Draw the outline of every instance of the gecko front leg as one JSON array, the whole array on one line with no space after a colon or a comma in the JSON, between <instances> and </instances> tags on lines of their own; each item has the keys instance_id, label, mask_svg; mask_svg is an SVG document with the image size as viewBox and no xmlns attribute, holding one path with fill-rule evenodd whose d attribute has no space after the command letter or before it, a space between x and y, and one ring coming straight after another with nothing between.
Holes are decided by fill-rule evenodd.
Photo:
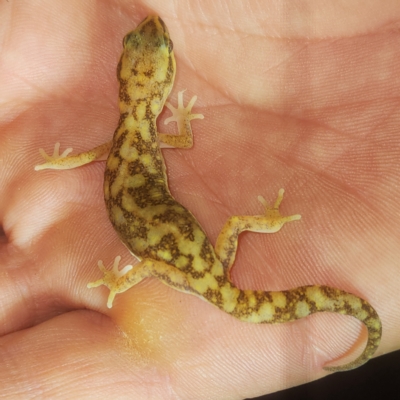
<instances>
[{"instance_id":1,"label":"gecko front leg","mask_svg":"<svg viewBox=\"0 0 400 400\"><path fill-rule=\"evenodd\" d=\"M166 124L173 122L177 122L178 131L178 135L158 133L158 136L161 142L160 145L161 148L191 148L193 144L193 136L190 121L194 119L204 119L203 114L192 114L191 111L198 96L193 96L185 108L183 104L183 94L185 90L178 92L178 104L177 108L167 101L164 105L172 112L172 116L168 117L164 122Z\"/></svg>"},{"instance_id":2,"label":"gecko front leg","mask_svg":"<svg viewBox=\"0 0 400 400\"><path fill-rule=\"evenodd\" d=\"M85 152L72 156L67 155L72 152L73 148L68 148L61 154L59 153L60 143L58 142L55 144L53 154L52 156L49 155L41 148L38 150L46 162L40 165L36 165L34 169L37 171L47 169L71 169L96 161L105 160L106 156L107 156L112 144L112 141L110 141Z\"/></svg>"}]
</instances>

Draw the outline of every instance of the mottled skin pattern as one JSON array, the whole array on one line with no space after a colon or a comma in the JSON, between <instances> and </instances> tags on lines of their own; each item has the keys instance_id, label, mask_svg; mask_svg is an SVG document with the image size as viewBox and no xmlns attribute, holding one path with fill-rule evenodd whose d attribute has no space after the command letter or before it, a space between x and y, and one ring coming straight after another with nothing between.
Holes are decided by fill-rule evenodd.
<instances>
[{"instance_id":1,"label":"mottled skin pattern","mask_svg":"<svg viewBox=\"0 0 400 400\"><path fill-rule=\"evenodd\" d=\"M115 295L124 292L148 276L156 277L169 286L180 291L196 295L242 321L274 324L292 321L314 313L326 311L353 316L365 324L368 330L368 340L364 352L356 359L348 364L336 367L324 367L330 371L343 371L358 367L372 357L379 344L381 336L381 323L376 311L368 302L352 294L327 286L305 286L285 291L269 292L238 289L230 280L230 270L235 258L239 234L246 230L257 232L276 232L287 222L300 219L300 215L281 216L278 210L284 194L282 188L273 207L269 207L263 198L258 197L266 210L263 216L235 216L230 218L222 229L214 249L202 228L192 214L172 197L168 188L166 170L160 147L188 148L192 146L191 119L204 117L190 113L196 97L184 109L181 91L178 96L178 109L173 108L166 100L172 88L175 75L175 62L168 30L160 17L149 16L133 31L126 35L123 42L124 48L117 70L120 87L120 119L112 141L85 153L67 157L70 148L60 155L58 143L52 157L40 150L47 162L35 169L56 168L64 169L73 168L103 157L109 150L104 179L105 201L110 220L123 243L140 262L134 266L127 266L119 271L120 256L116 258L112 270L107 270L100 260L98 264L104 276L87 287L107 286L110 290L107 306L111 308ZM174 121L178 122L178 136L157 133L156 120L165 104L174 113L166 122Z\"/></svg>"}]
</instances>

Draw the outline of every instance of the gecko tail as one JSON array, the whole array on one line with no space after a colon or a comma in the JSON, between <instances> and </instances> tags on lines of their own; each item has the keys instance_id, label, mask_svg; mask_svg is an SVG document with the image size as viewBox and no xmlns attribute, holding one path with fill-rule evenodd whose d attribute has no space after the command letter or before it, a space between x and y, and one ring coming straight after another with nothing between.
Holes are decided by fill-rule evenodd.
<instances>
[{"instance_id":1,"label":"gecko tail","mask_svg":"<svg viewBox=\"0 0 400 400\"><path fill-rule=\"evenodd\" d=\"M315 285L311 286L304 286L285 291L269 292L242 290L240 296L247 298L237 302L235 309L230 313L235 317L241 320L254 323L264 323L275 324L293 321L318 312L331 312L355 317L365 325L368 331L368 338L366 346L362 354L350 363L337 366L324 366L325 370L333 372L350 370L358 367L367 362L374 354L380 343L382 332L381 322L375 309L366 301L356 295L328 286ZM252 304L251 308L247 304Z\"/></svg>"},{"instance_id":2,"label":"gecko tail","mask_svg":"<svg viewBox=\"0 0 400 400\"><path fill-rule=\"evenodd\" d=\"M355 295L338 289L327 286L311 286L306 290L310 299L315 302L315 310L312 312L333 312L354 317L363 323L367 329L368 333L368 337L366 345L361 355L354 360L343 365L333 366L324 366L323 369L327 371L334 372L345 371L357 368L365 363L370 359L376 351L381 341L382 329L382 325L379 317L375 309L365 300Z\"/></svg>"}]
</instances>

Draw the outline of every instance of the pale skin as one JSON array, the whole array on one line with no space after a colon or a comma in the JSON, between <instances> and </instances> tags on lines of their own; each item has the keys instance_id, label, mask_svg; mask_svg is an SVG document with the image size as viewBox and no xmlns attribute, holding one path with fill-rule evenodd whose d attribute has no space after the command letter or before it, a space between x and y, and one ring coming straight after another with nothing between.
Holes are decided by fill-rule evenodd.
<instances>
[{"instance_id":1,"label":"pale skin","mask_svg":"<svg viewBox=\"0 0 400 400\"><path fill-rule=\"evenodd\" d=\"M56 171L37 176L31 167L41 161L36 149L58 141L82 151L104 142L115 129L117 86L114 69L120 53L122 37L147 14L125 10L125 21L115 15L115 24L89 23L90 9L85 9L79 22L64 9L65 31L44 15L40 26L27 26L30 36L56 32L46 48L20 47L22 36L3 46L6 53L17 52L22 59L29 50L29 69L22 63L10 64L12 70L2 71L1 85L7 98L3 106L0 157L6 167L2 169L1 219L7 239L1 246L3 326L2 378L13 395L46 376L42 384L49 393L62 395L63 380L70 382L81 396L101 390L102 395L127 390L142 399L151 387L154 399L164 394L186 398L218 392L221 398L241 398L274 391L288 385L285 372L290 368L293 383L321 376L321 365L351 349L360 334L360 325L351 319L321 314L293 324L278 326L244 325L198 299L172 290L151 278L117 298L111 311L105 307L106 290L88 291L86 282L98 278L97 259L110 265L116 253L123 256L123 265L134 262L111 228L104 209L101 191L103 167L101 163L60 174ZM256 196L262 193L271 204L281 185L287 190L283 208L288 213L302 213L302 220L288 225L275 235L245 234L233 271L233 279L239 287L268 290L285 288L318 282L350 290L368 299L379 311L386 330L379 354L398 347L394 333L399 327L393 318L398 302L396 287L396 227L389 215L396 215L398 195L390 184L398 175L395 113L396 71L386 55L398 45L388 31L384 47L373 33L365 43L356 38L340 43L326 42L322 49L310 44L306 59L299 59L307 42L296 41L290 46L259 37L273 33L256 31L237 14L234 53L229 53L233 33L216 18L200 22L194 16L186 26L172 14L162 15L170 30L179 67L171 102L176 103L177 91L187 87L190 95L199 94L196 106L207 118L198 125L194 122L195 147L191 150L165 150L170 186L174 196L197 216L213 242L229 215L260 212ZM88 68L75 67L99 39L107 45L107 52L90 58L97 75L93 79ZM356 51L366 60L345 70L352 76L335 75L333 61L340 64ZM208 47L189 45L204 36L204 23L229 34L213 35ZM255 63L248 58L262 46L269 55ZM73 44L64 42L77 37L81 45L74 43L74 59L65 55ZM290 32L287 26L279 36L308 35L304 32ZM50 69L37 81L36 66ZM374 30L361 21L356 25L361 32ZM360 77L369 84L355 85L354 76ZM385 51L373 61L369 52ZM215 57L224 49L221 63L215 63ZM22 375L19 381L11 380L10 373ZM231 64L230 56L246 62ZM220 368L221 357L230 368ZM119 28L111 33L105 30L111 26ZM360 34L346 31L346 38ZM82 371L90 375L82 383ZM46 60L41 51L54 57ZM266 25L273 17L264 15ZM281 87L283 81L292 83L288 87ZM384 308L389 295L391 307ZM12 13L18 26L18 12ZM58 3L48 6L55 12ZM15 369L6 368L6 360ZM234 362L240 356L242 365Z\"/></svg>"}]
</instances>

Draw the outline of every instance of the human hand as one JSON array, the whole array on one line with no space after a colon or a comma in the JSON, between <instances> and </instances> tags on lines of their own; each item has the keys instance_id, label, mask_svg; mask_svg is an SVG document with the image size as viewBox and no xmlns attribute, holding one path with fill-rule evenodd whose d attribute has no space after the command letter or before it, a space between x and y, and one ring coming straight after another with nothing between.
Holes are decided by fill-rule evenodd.
<instances>
[{"instance_id":1,"label":"human hand","mask_svg":"<svg viewBox=\"0 0 400 400\"><path fill-rule=\"evenodd\" d=\"M123 36L150 12L143 2L68 3L57 1L0 3L1 44L0 86L2 95L0 147L1 173L0 219L4 234L0 248L2 324L1 386L10 397L28 393L65 397L104 396L146 398L243 398L281 389L323 376L321 366L364 341L359 322L334 315L320 314L284 326L248 325L195 298L175 291L150 278L116 299L112 310L106 308L107 289L86 289L87 283L98 278L97 259L109 265L118 253L127 265L134 261L121 244L108 221L103 202L102 183L104 164L99 163L69 171L33 171L33 166L41 162L38 147L50 151L56 141L76 152L87 150L109 139L118 121L116 68ZM310 4L311 14L282 2L273 3L276 8L243 10L220 2L213 11L166 7L160 2L150 8L165 20L174 43L178 72L170 102L176 104L177 91L188 88L188 96L198 95L195 111L205 114L205 120L193 122L195 146L190 150L165 150L171 192L199 219L213 243L229 215L260 213L257 194L273 201L280 186L286 189L283 212L302 214L302 220L284 227L277 235L243 234L232 278L241 289L279 290L306 284L323 283L349 291L368 299L382 317L384 336L378 355L398 348L398 266L397 191L399 149L397 129L399 76L398 35L386 22L395 18L397 7L371 3L358 18L351 10L320 10Z\"/></svg>"}]
</instances>

